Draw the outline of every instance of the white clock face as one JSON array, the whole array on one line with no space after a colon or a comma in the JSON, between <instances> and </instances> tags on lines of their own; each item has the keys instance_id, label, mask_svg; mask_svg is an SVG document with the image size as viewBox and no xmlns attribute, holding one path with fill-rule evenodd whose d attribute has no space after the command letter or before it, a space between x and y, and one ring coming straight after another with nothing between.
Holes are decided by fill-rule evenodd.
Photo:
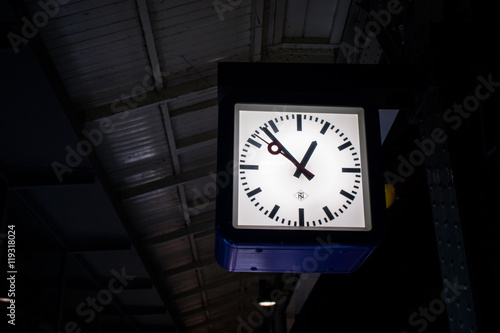
<instances>
[{"instance_id":1,"label":"white clock face","mask_svg":"<svg viewBox=\"0 0 500 333\"><path fill-rule=\"evenodd\" d=\"M369 204L363 108L246 104L235 104L235 128L233 222L234 228L269 229L347 230L366 231L371 230L370 208Z\"/></svg>"}]
</instances>

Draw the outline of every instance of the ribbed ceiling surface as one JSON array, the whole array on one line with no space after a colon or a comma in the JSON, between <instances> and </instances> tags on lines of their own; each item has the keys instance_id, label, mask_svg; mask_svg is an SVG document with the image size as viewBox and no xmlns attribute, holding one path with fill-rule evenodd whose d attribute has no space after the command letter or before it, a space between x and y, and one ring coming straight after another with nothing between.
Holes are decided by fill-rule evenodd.
<instances>
[{"instance_id":1,"label":"ribbed ceiling surface","mask_svg":"<svg viewBox=\"0 0 500 333\"><path fill-rule=\"evenodd\" d=\"M160 296L172 313L155 311L132 317L136 327L154 322L157 327L196 333L209 332L233 332L238 324L237 318L251 311L252 302L259 296L259 285L265 281L271 285L275 283L277 274L246 274L225 272L214 261L215 173L217 125L217 101L216 76L218 61L252 61L262 59L287 61L289 56L298 61L335 62L333 51L342 33L351 1L261 1L107 0L74 0L55 8L56 12L40 33L43 43L74 106L73 112L85 119L83 126L93 142L97 157L131 223L131 231L139 241L134 244L152 265L147 269L159 285L148 294L133 290L122 297L125 305L128 297L143 300L143 306L158 307ZM82 258L99 272L99 258L106 263L106 258L98 254L96 258ZM41 10L36 0L27 0L29 13L36 13ZM266 50L276 50L282 47L290 49L283 58ZM175 322L180 322L182 327L171 328Z\"/></svg>"}]
</instances>

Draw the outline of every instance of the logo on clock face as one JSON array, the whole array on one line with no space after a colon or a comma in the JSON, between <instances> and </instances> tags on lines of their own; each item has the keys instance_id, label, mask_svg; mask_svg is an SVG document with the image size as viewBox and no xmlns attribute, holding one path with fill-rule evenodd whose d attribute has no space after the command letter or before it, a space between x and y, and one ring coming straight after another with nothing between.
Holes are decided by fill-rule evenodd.
<instances>
[{"instance_id":1,"label":"logo on clock face","mask_svg":"<svg viewBox=\"0 0 500 333\"><path fill-rule=\"evenodd\" d=\"M365 227L363 205L361 177L362 173L360 155L358 150L359 140L358 115L349 113L335 114L316 112L262 112L240 111L240 124L253 127L248 130L246 136L240 135L238 174L238 226L301 227L323 228L328 227L361 228ZM289 193L294 193L292 199ZM350 214L350 218L343 217Z\"/></svg>"},{"instance_id":2,"label":"logo on clock face","mask_svg":"<svg viewBox=\"0 0 500 333\"><path fill-rule=\"evenodd\" d=\"M301 191L299 191L293 195L299 200L300 201L301 201L305 200L308 196L305 192Z\"/></svg>"}]
</instances>

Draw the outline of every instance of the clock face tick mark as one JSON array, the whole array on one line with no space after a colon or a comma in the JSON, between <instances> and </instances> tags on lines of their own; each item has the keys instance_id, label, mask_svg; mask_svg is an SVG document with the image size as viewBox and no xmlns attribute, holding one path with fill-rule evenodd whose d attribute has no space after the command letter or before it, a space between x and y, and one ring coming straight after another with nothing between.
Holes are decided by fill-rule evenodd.
<instances>
[{"instance_id":1,"label":"clock face tick mark","mask_svg":"<svg viewBox=\"0 0 500 333\"><path fill-rule=\"evenodd\" d=\"M246 141L249 143L258 148L261 148L262 145L258 142L250 138Z\"/></svg>"},{"instance_id":2,"label":"clock face tick mark","mask_svg":"<svg viewBox=\"0 0 500 333\"><path fill-rule=\"evenodd\" d=\"M322 128L320 132L320 133L324 135L328 129L328 128L330 125L329 121L328 123L327 121Z\"/></svg>"},{"instance_id":3,"label":"clock face tick mark","mask_svg":"<svg viewBox=\"0 0 500 333\"><path fill-rule=\"evenodd\" d=\"M261 192L262 191L260 187L257 188L253 190L248 193L247 194L248 197L251 197Z\"/></svg>"},{"instance_id":4,"label":"clock face tick mark","mask_svg":"<svg viewBox=\"0 0 500 333\"><path fill-rule=\"evenodd\" d=\"M349 141L345 143L339 146L338 145L338 150L341 151L351 146L353 144Z\"/></svg>"},{"instance_id":5,"label":"clock face tick mark","mask_svg":"<svg viewBox=\"0 0 500 333\"><path fill-rule=\"evenodd\" d=\"M269 124L271 127L274 133L280 132L279 131L279 130L272 119L271 121L270 119Z\"/></svg>"},{"instance_id":6,"label":"clock face tick mark","mask_svg":"<svg viewBox=\"0 0 500 333\"><path fill-rule=\"evenodd\" d=\"M359 168L342 168L342 172L345 173L360 173L361 171L361 169Z\"/></svg>"},{"instance_id":7,"label":"clock face tick mark","mask_svg":"<svg viewBox=\"0 0 500 333\"><path fill-rule=\"evenodd\" d=\"M331 212L329 208L326 206L324 206L323 209L325 213L330 221L334 219L334 217ZM326 221L326 218L325 219Z\"/></svg>"},{"instance_id":8,"label":"clock face tick mark","mask_svg":"<svg viewBox=\"0 0 500 333\"><path fill-rule=\"evenodd\" d=\"M270 218L274 218L280 207L281 206L275 205L272 210L269 216Z\"/></svg>"},{"instance_id":9,"label":"clock face tick mark","mask_svg":"<svg viewBox=\"0 0 500 333\"><path fill-rule=\"evenodd\" d=\"M351 200L354 200L355 197L353 197L355 196L349 193L344 190L342 190L341 189L340 194Z\"/></svg>"},{"instance_id":10,"label":"clock face tick mark","mask_svg":"<svg viewBox=\"0 0 500 333\"><path fill-rule=\"evenodd\" d=\"M259 170L259 166L257 165L240 165L240 169L247 170Z\"/></svg>"}]
</instances>

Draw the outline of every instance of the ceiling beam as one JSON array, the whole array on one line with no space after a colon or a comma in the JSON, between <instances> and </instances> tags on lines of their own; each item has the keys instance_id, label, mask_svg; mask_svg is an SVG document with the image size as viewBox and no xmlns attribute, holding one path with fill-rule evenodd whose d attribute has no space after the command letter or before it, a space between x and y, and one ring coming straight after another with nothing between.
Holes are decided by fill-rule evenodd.
<instances>
[{"instance_id":1,"label":"ceiling beam","mask_svg":"<svg viewBox=\"0 0 500 333\"><path fill-rule=\"evenodd\" d=\"M184 273L195 269L199 269L216 263L216 260L213 258L208 258L210 259L206 259L197 261L171 269L161 272L160 275L163 278L165 278Z\"/></svg>"},{"instance_id":2,"label":"ceiling beam","mask_svg":"<svg viewBox=\"0 0 500 333\"><path fill-rule=\"evenodd\" d=\"M351 4L351 0L338 0L335 10L334 15L332 22L332 27L330 33L330 44L334 44L337 45L341 43L348 15L349 15L349 11Z\"/></svg>"},{"instance_id":3,"label":"ceiling beam","mask_svg":"<svg viewBox=\"0 0 500 333\"><path fill-rule=\"evenodd\" d=\"M252 57L252 61L257 62L261 60L262 52L263 35L264 15L264 0L256 0L252 2L252 26L251 30L252 36L251 53Z\"/></svg>"},{"instance_id":4,"label":"ceiling beam","mask_svg":"<svg viewBox=\"0 0 500 333\"><path fill-rule=\"evenodd\" d=\"M275 45L281 43L283 39L284 35L284 28L286 17L286 12L287 0L274 0L275 6L274 18L275 22L274 26L272 44Z\"/></svg>"},{"instance_id":5,"label":"ceiling beam","mask_svg":"<svg viewBox=\"0 0 500 333\"><path fill-rule=\"evenodd\" d=\"M157 190L169 188L175 186L196 180L208 177L216 171L216 166L217 165L213 164L208 166L190 171L177 175L171 175L155 181L140 185L127 189L120 191L119 195L122 200L125 200L137 196L150 192Z\"/></svg>"},{"instance_id":6,"label":"ceiling beam","mask_svg":"<svg viewBox=\"0 0 500 333\"><path fill-rule=\"evenodd\" d=\"M207 284L201 287L197 287L193 289L182 292L178 294L174 294L172 297L176 300L177 300L198 294L207 290L227 285L227 284L232 282L239 281L245 278L245 274L238 274L236 275L229 275L232 277L225 279L221 279L216 282L209 284Z\"/></svg>"},{"instance_id":7,"label":"ceiling beam","mask_svg":"<svg viewBox=\"0 0 500 333\"><path fill-rule=\"evenodd\" d=\"M157 70L161 72L155 40L152 29L149 12L146 0L136 0L143 32L150 62L153 71ZM152 75L155 82L156 89L160 90L164 88L162 75Z\"/></svg>"},{"instance_id":8,"label":"ceiling beam","mask_svg":"<svg viewBox=\"0 0 500 333\"><path fill-rule=\"evenodd\" d=\"M170 113L171 117L175 117L192 112L210 108L218 105L218 101L217 98L214 98L209 100L194 104L184 107L173 110L170 110Z\"/></svg>"},{"instance_id":9,"label":"ceiling beam","mask_svg":"<svg viewBox=\"0 0 500 333\"><path fill-rule=\"evenodd\" d=\"M237 317L232 318L228 316L227 312L226 314L220 314L205 321L190 326L186 326L188 330L193 331L194 331L199 328L205 327L212 324L216 323L221 324L219 323L224 323L223 327L235 326L238 324L237 319ZM230 313L233 314L235 313Z\"/></svg>"},{"instance_id":10,"label":"ceiling beam","mask_svg":"<svg viewBox=\"0 0 500 333\"><path fill-rule=\"evenodd\" d=\"M213 146L217 145L217 131L212 131L214 132L209 132L194 136L184 140L179 140L178 151L179 155L196 150L203 149ZM188 142L188 139L193 141Z\"/></svg>"},{"instance_id":11,"label":"ceiling beam","mask_svg":"<svg viewBox=\"0 0 500 333\"><path fill-rule=\"evenodd\" d=\"M209 89L213 87L217 86L217 75L213 75L184 83L174 86L164 88L160 90L154 90L146 93L145 97L141 96L141 101L137 100L133 97L90 109L85 111L85 121L91 121L121 113L146 107L149 107L175 98L184 95L195 92ZM136 105L133 107L121 107L119 111L117 108L118 102L122 105Z\"/></svg>"},{"instance_id":12,"label":"ceiling beam","mask_svg":"<svg viewBox=\"0 0 500 333\"><path fill-rule=\"evenodd\" d=\"M199 214L205 216L211 216L202 222L198 223L194 223L194 220L202 219L197 216L192 218L193 221L188 228L188 226L179 230L147 239L143 242L145 246L152 246L167 242L175 239L188 236L192 234L203 232L209 230L213 230L215 225L214 221L215 217L214 211L209 213Z\"/></svg>"},{"instance_id":13,"label":"ceiling beam","mask_svg":"<svg viewBox=\"0 0 500 333\"><path fill-rule=\"evenodd\" d=\"M163 122L163 125L165 132L173 165L175 175L179 175L181 172L180 163L177 151L172 124L170 113L167 103L162 103L158 106L160 106L160 110Z\"/></svg>"},{"instance_id":14,"label":"ceiling beam","mask_svg":"<svg viewBox=\"0 0 500 333\"><path fill-rule=\"evenodd\" d=\"M173 161L174 171L175 175L179 175L181 172L179 157L177 151L172 125L171 116L169 112L168 104L166 102L160 104L160 106L164 127L166 134L172 161ZM180 183L177 188L182 211L185 223L187 228L191 227L191 222L184 185ZM192 255L195 262L199 260L198 252L194 236L191 232L189 235L189 242ZM200 271L198 269L196 273L200 287L204 285L204 279ZM204 292L202 294L202 301L205 306L207 303L207 298Z\"/></svg>"},{"instance_id":15,"label":"ceiling beam","mask_svg":"<svg viewBox=\"0 0 500 333\"><path fill-rule=\"evenodd\" d=\"M132 247L129 240L103 239L96 241L95 239L91 240L89 239L88 241L84 241L85 246L72 246L68 249L68 253L73 254L79 254L97 252L117 252L121 251L125 252L132 252Z\"/></svg>"},{"instance_id":16,"label":"ceiling beam","mask_svg":"<svg viewBox=\"0 0 500 333\"><path fill-rule=\"evenodd\" d=\"M181 311L180 316L186 318L190 316L201 314L212 311L217 308L221 306L226 305L231 302L237 301L244 300L248 297L245 293L236 293L238 294L234 294L231 296L225 297L221 300L214 302L209 305L200 307L186 312L182 312Z\"/></svg>"},{"instance_id":17,"label":"ceiling beam","mask_svg":"<svg viewBox=\"0 0 500 333\"><path fill-rule=\"evenodd\" d=\"M196 146L200 145L207 146L208 142L212 143L216 143L218 133L217 129L212 131L206 132L183 139L177 141L177 146L180 153L184 153L188 151L192 151Z\"/></svg>"}]
</instances>

